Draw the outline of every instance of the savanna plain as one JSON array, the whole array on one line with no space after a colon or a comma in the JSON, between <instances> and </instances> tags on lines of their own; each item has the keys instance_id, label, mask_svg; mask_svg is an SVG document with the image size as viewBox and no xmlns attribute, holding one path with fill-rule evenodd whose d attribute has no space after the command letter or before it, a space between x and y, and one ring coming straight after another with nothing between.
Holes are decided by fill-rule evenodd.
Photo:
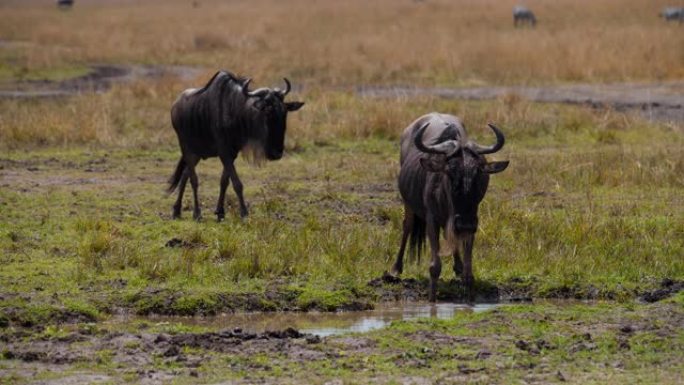
<instances>
[{"instance_id":1,"label":"savanna plain","mask_svg":"<svg viewBox=\"0 0 684 385\"><path fill-rule=\"evenodd\" d=\"M642 109L618 109L600 105L536 103L512 92L490 100L445 99L434 95L379 97L359 94L361 87L460 87L597 85L612 83L670 85L674 96L684 98L684 26L657 18L666 1L626 0L526 1L539 20L536 28L513 28L510 1L385 0L77 1L71 9L59 11L51 2L0 0L0 92L66 91L51 97L0 97L0 384L174 383L178 384L309 383L351 384L552 383L676 384L684 382L684 139L683 110L666 119L655 119ZM188 320L237 312L329 312L373 309L387 301L422 301L427 298L428 258L407 261L402 279L387 276L401 239L403 207L396 185L401 131L417 117L432 111L456 114L480 144L495 140L486 123L495 122L506 134L506 146L489 160L510 160L509 169L493 176L480 210L480 225L474 246L475 301L503 303L486 312L459 312L451 318L395 321L382 330L320 337L285 328L254 332ZM307 104L289 117L283 160L258 163L240 157L237 163L251 215L240 220L235 196L229 188L226 221L217 222L214 215L221 168L216 158L198 165L203 220L194 222L189 192L180 220L170 219L174 197L164 193L180 154L168 109L182 89L203 86L218 68L254 78L252 87L281 85L285 76L295 85L289 97ZM437 297L440 302L464 302L468 298L446 255ZM92 72L104 67L151 74L102 83Z\"/></svg>"}]
</instances>

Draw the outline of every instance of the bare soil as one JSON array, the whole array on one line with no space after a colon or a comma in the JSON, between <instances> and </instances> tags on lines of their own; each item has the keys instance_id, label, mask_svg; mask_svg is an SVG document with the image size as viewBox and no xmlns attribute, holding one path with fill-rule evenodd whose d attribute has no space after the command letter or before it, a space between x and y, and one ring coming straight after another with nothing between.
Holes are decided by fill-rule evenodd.
<instances>
[{"instance_id":1,"label":"bare soil","mask_svg":"<svg viewBox=\"0 0 684 385\"><path fill-rule=\"evenodd\" d=\"M202 69L184 66L156 66L134 65L117 65L104 64L91 66L91 72L86 75L57 82L48 80L28 81L22 81L3 85L5 89L0 90L0 98L19 99L50 98L71 96L87 92L105 92L115 83L125 83L138 80L163 78L168 77L176 77L182 80L193 79L203 72Z\"/></svg>"},{"instance_id":2,"label":"bare soil","mask_svg":"<svg viewBox=\"0 0 684 385\"><path fill-rule=\"evenodd\" d=\"M648 120L680 122L684 121L684 82L680 81L673 82L604 84L578 84L530 87L520 86L458 88L447 88L437 87L433 88L402 86L363 86L357 88L357 92L360 96L387 98L402 98L421 96L434 96L449 99L483 100L516 95L522 98L537 102L587 105L593 108L611 108L619 112L636 111Z\"/></svg>"}]
</instances>

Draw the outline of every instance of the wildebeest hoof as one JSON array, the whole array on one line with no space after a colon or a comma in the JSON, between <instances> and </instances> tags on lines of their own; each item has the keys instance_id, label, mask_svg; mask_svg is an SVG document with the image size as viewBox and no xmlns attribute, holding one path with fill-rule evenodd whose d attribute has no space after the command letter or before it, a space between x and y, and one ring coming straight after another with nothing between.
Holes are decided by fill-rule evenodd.
<instances>
[{"instance_id":1,"label":"wildebeest hoof","mask_svg":"<svg viewBox=\"0 0 684 385\"><path fill-rule=\"evenodd\" d=\"M225 212L221 211L216 211L215 213L217 217L217 222L222 222L225 218Z\"/></svg>"},{"instance_id":2,"label":"wildebeest hoof","mask_svg":"<svg viewBox=\"0 0 684 385\"><path fill-rule=\"evenodd\" d=\"M202 220L202 216L201 213L197 212L196 211L193 215L193 219L198 222Z\"/></svg>"},{"instance_id":3,"label":"wildebeest hoof","mask_svg":"<svg viewBox=\"0 0 684 385\"><path fill-rule=\"evenodd\" d=\"M181 217L181 216L180 212L173 212L172 215L172 219L177 220L175 219L180 219Z\"/></svg>"}]
</instances>

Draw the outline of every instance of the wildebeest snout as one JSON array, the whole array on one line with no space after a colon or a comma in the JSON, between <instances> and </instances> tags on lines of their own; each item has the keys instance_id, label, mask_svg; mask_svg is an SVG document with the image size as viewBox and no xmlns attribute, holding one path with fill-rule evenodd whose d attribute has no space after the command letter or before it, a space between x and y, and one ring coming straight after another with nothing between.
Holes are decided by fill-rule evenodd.
<instances>
[{"instance_id":1,"label":"wildebeest snout","mask_svg":"<svg viewBox=\"0 0 684 385\"><path fill-rule=\"evenodd\" d=\"M476 217L468 217L457 215L452 219L453 226L453 230L456 234L465 233L475 233L477 229L478 225L478 221Z\"/></svg>"}]
</instances>

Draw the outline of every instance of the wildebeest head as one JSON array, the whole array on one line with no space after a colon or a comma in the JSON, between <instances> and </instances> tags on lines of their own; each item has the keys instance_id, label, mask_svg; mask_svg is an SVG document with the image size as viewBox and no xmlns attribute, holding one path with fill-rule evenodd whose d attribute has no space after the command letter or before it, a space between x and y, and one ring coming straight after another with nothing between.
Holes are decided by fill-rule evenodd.
<instances>
[{"instance_id":1,"label":"wildebeest head","mask_svg":"<svg viewBox=\"0 0 684 385\"><path fill-rule=\"evenodd\" d=\"M270 160L276 160L282 157L284 149L284 141L287 124L287 118L288 112L299 110L304 104L303 102L285 102L285 96L291 91L291 83L284 77L286 88L282 90L278 88L273 89L264 87L250 92L248 88L251 79L247 79L242 88L244 95L248 98L248 102L257 114L256 115L263 124L265 133L264 143L264 147L266 158Z\"/></svg>"},{"instance_id":2,"label":"wildebeest head","mask_svg":"<svg viewBox=\"0 0 684 385\"><path fill-rule=\"evenodd\" d=\"M477 213L478 205L486 193L489 181L489 175L505 170L509 163L508 161L488 162L483 155L498 152L503 146L505 140L503 134L496 126L489 124L496 136L497 142L491 146L483 146L471 141L465 141L461 139L450 139L436 144L428 145L423 142L423 135L430 122L419 128L414 137L414 142L417 148L426 155L420 159L421 165L425 170L435 173L441 173L447 177L443 179L441 198L446 200L447 207L449 208L447 225L449 233L471 233L477 230Z\"/></svg>"}]
</instances>

